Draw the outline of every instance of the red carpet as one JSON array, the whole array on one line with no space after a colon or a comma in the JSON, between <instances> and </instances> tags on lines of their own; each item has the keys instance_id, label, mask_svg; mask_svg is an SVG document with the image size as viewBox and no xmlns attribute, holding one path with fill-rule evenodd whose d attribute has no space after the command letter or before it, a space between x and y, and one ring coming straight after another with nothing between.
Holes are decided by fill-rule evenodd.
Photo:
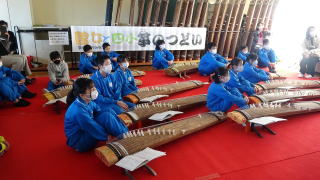
<instances>
[{"instance_id":1,"label":"red carpet","mask_svg":"<svg viewBox=\"0 0 320 180\"><path fill-rule=\"evenodd\" d=\"M141 169L133 173L136 179L194 179L198 180L215 179L285 179L304 179L320 179L320 130L319 113L290 117L288 121L275 124L270 126L278 135L271 135L261 131L265 138L261 139L252 133L245 133L242 127L230 120L166 145L157 149L167 152L167 156L155 160L149 164L158 172L158 176L154 177L148 174L145 170ZM36 84L31 86L31 90L40 94L32 102L32 106L24 108L15 108L8 104L0 105L0 134L6 137L11 144L11 149L0 160L0 180L19 179L24 180L47 179L75 179L79 180L90 179L127 179L117 167L107 168L92 152L84 153L78 153L66 146L63 128L64 109L60 114L56 114L53 106L42 107L44 101L41 95L41 89L47 86L47 78L38 78ZM149 71L145 77L141 77L145 86L168 83L182 80L172 77L167 77L160 71ZM169 98L174 98L197 94L206 93L208 85L204 87L173 95ZM203 106L182 115L179 118L207 111L207 109ZM201 77L194 73L191 79L198 79L207 82L207 77Z\"/></svg>"}]
</instances>

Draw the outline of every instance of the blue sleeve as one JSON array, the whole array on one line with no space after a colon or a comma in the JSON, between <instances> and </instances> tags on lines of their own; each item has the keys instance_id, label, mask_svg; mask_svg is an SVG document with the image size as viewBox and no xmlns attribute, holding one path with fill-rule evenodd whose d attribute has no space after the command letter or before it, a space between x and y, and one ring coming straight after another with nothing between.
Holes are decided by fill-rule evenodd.
<instances>
[{"instance_id":1,"label":"blue sleeve","mask_svg":"<svg viewBox=\"0 0 320 180\"><path fill-rule=\"evenodd\" d=\"M166 56L166 60L169 61L174 60L174 56L169 50L165 49L163 50Z\"/></svg>"},{"instance_id":2,"label":"blue sleeve","mask_svg":"<svg viewBox=\"0 0 320 180\"><path fill-rule=\"evenodd\" d=\"M163 56L161 52L162 51L155 51L154 55L156 59L162 62L167 62L167 59L164 57Z\"/></svg>"},{"instance_id":3,"label":"blue sleeve","mask_svg":"<svg viewBox=\"0 0 320 180\"><path fill-rule=\"evenodd\" d=\"M277 61L277 57L273 49L270 49L268 53L268 57L271 63L275 63Z\"/></svg>"},{"instance_id":4,"label":"blue sleeve","mask_svg":"<svg viewBox=\"0 0 320 180\"><path fill-rule=\"evenodd\" d=\"M93 66L97 66L97 62L96 61L97 57L98 56L94 55L92 56L90 62L91 60L91 65Z\"/></svg>"},{"instance_id":5,"label":"blue sleeve","mask_svg":"<svg viewBox=\"0 0 320 180\"><path fill-rule=\"evenodd\" d=\"M129 78L130 76L132 80L130 82L131 85L137 89L138 89L135 83L135 80L133 75L132 74L131 70L128 70L129 76Z\"/></svg>"},{"instance_id":6,"label":"blue sleeve","mask_svg":"<svg viewBox=\"0 0 320 180\"><path fill-rule=\"evenodd\" d=\"M113 51L110 53L110 57L115 58L113 57L118 57L119 55L119 54Z\"/></svg>"},{"instance_id":7,"label":"blue sleeve","mask_svg":"<svg viewBox=\"0 0 320 180\"><path fill-rule=\"evenodd\" d=\"M250 69L253 71L251 75L250 73L250 75L259 79L262 81L266 81L270 79L270 77L268 75L269 73L261 69L259 69L255 67L252 68L254 69Z\"/></svg>"},{"instance_id":8,"label":"blue sleeve","mask_svg":"<svg viewBox=\"0 0 320 180\"><path fill-rule=\"evenodd\" d=\"M92 64L92 60L88 60L85 56L80 56L80 63L83 64L84 67L89 67L93 68L94 65Z\"/></svg>"},{"instance_id":9,"label":"blue sleeve","mask_svg":"<svg viewBox=\"0 0 320 180\"><path fill-rule=\"evenodd\" d=\"M264 66L268 66L270 62L268 55L268 53L262 49L261 50L260 49L258 53L259 55L259 59L260 61L259 66L260 64Z\"/></svg>"},{"instance_id":10,"label":"blue sleeve","mask_svg":"<svg viewBox=\"0 0 320 180\"><path fill-rule=\"evenodd\" d=\"M97 88L97 90L99 94L97 99L93 101L98 104L116 104L117 102L117 100L114 100L114 99L102 96L102 95L101 91Z\"/></svg>"},{"instance_id":11,"label":"blue sleeve","mask_svg":"<svg viewBox=\"0 0 320 180\"><path fill-rule=\"evenodd\" d=\"M239 87L240 90L244 92L247 92L249 96L250 95L251 95L255 93L254 88L255 85L247 80L241 76L238 76L240 84L241 84L241 87Z\"/></svg>"},{"instance_id":12,"label":"blue sleeve","mask_svg":"<svg viewBox=\"0 0 320 180\"><path fill-rule=\"evenodd\" d=\"M224 88L219 88L221 89L217 89L215 94L219 97L224 97L222 98L227 99L232 102L238 105L238 106L241 105L245 105L246 103L245 99L244 99L241 94L241 97L239 97L239 94L234 92L232 92L238 95L235 95L231 93L226 89Z\"/></svg>"},{"instance_id":13,"label":"blue sleeve","mask_svg":"<svg viewBox=\"0 0 320 180\"><path fill-rule=\"evenodd\" d=\"M23 79L25 79L25 78L21 73L11 69L12 68L8 68L3 66L3 69L5 73L7 76L7 77L11 77L14 81L19 81Z\"/></svg>"},{"instance_id":14,"label":"blue sleeve","mask_svg":"<svg viewBox=\"0 0 320 180\"><path fill-rule=\"evenodd\" d=\"M79 125L83 131L85 131L91 135L93 137L99 140L103 141L107 140L107 133L104 129L104 128L99 125L95 120L91 118L87 112L83 111L77 115L76 120L78 121Z\"/></svg>"},{"instance_id":15,"label":"blue sleeve","mask_svg":"<svg viewBox=\"0 0 320 180\"><path fill-rule=\"evenodd\" d=\"M216 54L216 57L217 61L218 61L224 64L227 64L228 62L224 57L218 54Z\"/></svg>"},{"instance_id":16,"label":"blue sleeve","mask_svg":"<svg viewBox=\"0 0 320 180\"><path fill-rule=\"evenodd\" d=\"M241 91L244 92L248 92L252 93L252 87L250 86L250 82L249 82L242 77L243 76L238 76L239 81L233 76L235 75L231 75L231 77L228 83L226 83L227 86L237 88Z\"/></svg>"}]
</instances>

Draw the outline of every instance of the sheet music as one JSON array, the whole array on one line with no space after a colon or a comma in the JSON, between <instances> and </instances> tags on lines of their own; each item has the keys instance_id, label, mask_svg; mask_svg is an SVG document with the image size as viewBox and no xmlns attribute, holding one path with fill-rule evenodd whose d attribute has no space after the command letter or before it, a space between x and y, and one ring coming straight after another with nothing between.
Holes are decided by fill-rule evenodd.
<instances>
[{"instance_id":1,"label":"sheet music","mask_svg":"<svg viewBox=\"0 0 320 180\"><path fill-rule=\"evenodd\" d=\"M132 171L144 165L150 161L152 160L166 155L166 153L152 149L148 147L143 150L136 153L135 154L126 156L116 163L116 165L127 170Z\"/></svg>"},{"instance_id":2,"label":"sheet music","mask_svg":"<svg viewBox=\"0 0 320 180\"><path fill-rule=\"evenodd\" d=\"M288 120L286 119L274 117L269 116L265 117L262 117L253 119L248 122L259 124L262 125L266 125L271 123L283 121Z\"/></svg>"},{"instance_id":3,"label":"sheet music","mask_svg":"<svg viewBox=\"0 0 320 180\"><path fill-rule=\"evenodd\" d=\"M57 99L51 100L44 104L43 106L50 105L55 103L59 101L65 103L66 105L66 102L67 96Z\"/></svg>"},{"instance_id":4,"label":"sheet music","mask_svg":"<svg viewBox=\"0 0 320 180\"><path fill-rule=\"evenodd\" d=\"M157 113L148 118L151 120L158 121L162 121L170 118L178 114L182 114L184 112L176 111L165 111L167 112Z\"/></svg>"},{"instance_id":5,"label":"sheet music","mask_svg":"<svg viewBox=\"0 0 320 180\"><path fill-rule=\"evenodd\" d=\"M154 96L148 97L140 100L140 102L152 102L160 98L167 97L169 96L167 95L156 95Z\"/></svg>"},{"instance_id":6,"label":"sheet music","mask_svg":"<svg viewBox=\"0 0 320 180\"><path fill-rule=\"evenodd\" d=\"M148 162L149 161L143 158L138 157L131 155L128 156L126 156L116 163L116 165L122 168L126 169L130 171L132 171L142 166Z\"/></svg>"},{"instance_id":7,"label":"sheet music","mask_svg":"<svg viewBox=\"0 0 320 180\"><path fill-rule=\"evenodd\" d=\"M151 160L167 155L166 154L165 152L155 150L151 148L147 147L147 148L141 151L134 154L135 157L144 158L148 160L148 161L152 161Z\"/></svg>"}]
</instances>

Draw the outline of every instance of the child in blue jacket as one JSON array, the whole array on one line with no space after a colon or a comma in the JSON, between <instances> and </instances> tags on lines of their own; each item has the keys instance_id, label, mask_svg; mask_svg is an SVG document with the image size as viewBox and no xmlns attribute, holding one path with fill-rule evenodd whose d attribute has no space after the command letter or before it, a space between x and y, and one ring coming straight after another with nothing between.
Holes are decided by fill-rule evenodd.
<instances>
[{"instance_id":1,"label":"child in blue jacket","mask_svg":"<svg viewBox=\"0 0 320 180\"><path fill-rule=\"evenodd\" d=\"M108 135L118 137L127 132L128 129L112 110L108 110L102 111L100 107L93 102L99 95L97 90L95 88L92 79L80 78L75 81L74 86L72 91L69 95L71 94L73 101L69 107L65 115L64 126L64 131L67 138L67 145L71 147L77 151L82 152L88 151L92 149L96 146L99 141L108 141Z\"/></svg>"},{"instance_id":2,"label":"child in blue jacket","mask_svg":"<svg viewBox=\"0 0 320 180\"><path fill-rule=\"evenodd\" d=\"M112 67L111 62L108 56L102 56L97 59L97 61L99 70L96 71L91 77L99 93L98 97L95 101L100 107L103 110L108 109L112 109L118 114L128 110L130 108L135 106L135 105L122 99L121 86L122 86L121 81L119 82L116 77L116 74L111 74Z\"/></svg>"},{"instance_id":3,"label":"child in blue jacket","mask_svg":"<svg viewBox=\"0 0 320 180\"><path fill-rule=\"evenodd\" d=\"M83 47L84 53L81 54L80 59L79 65L79 69L82 74L91 74L97 70L99 68L96 65L95 61L97 57L96 55L93 55L93 51L91 46L90 45L86 45Z\"/></svg>"},{"instance_id":4,"label":"child in blue jacket","mask_svg":"<svg viewBox=\"0 0 320 180\"><path fill-rule=\"evenodd\" d=\"M213 43L208 43L207 48L207 53L201 58L198 69L200 74L204 76L208 76L215 72L218 68L222 67L226 67L228 63L228 61L224 58L221 55L217 54L217 46Z\"/></svg>"},{"instance_id":5,"label":"child in blue jacket","mask_svg":"<svg viewBox=\"0 0 320 180\"><path fill-rule=\"evenodd\" d=\"M230 68L229 72L230 76L230 80L226 83L226 86L232 88L236 88L242 93L246 92L245 93L250 96L254 94L255 94L255 88L254 90L255 85L242 77L243 76L239 76L238 73L242 72L244 67L243 65L243 61L239 58L235 58L230 62L229 66Z\"/></svg>"},{"instance_id":6,"label":"child in blue jacket","mask_svg":"<svg viewBox=\"0 0 320 180\"><path fill-rule=\"evenodd\" d=\"M156 48L153 56L152 65L155 69L165 69L169 67L169 66L173 64L174 58L173 54L169 51L170 50L165 49L165 41L163 40L158 40L156 43Z\"/></svg>"},{"instance_id":7,"label":"child in blue jacket","mask_svg":"<svg viewBox=\"0 0 320 180\"><path fill-rule=\"evenodd\" d=\"M241 46L237 56L239 58L244 62L248 61L247 60L247 56L248 57L250 53L248 53L248 47L246 46Z\"/></svg>"},{"instance_id":8,"label":"child in blue jacket","mask_svg":"<svg viewBox=\"0 0 320 180\"><path fill-rule=\"evenodd\" d=\"M262 68L267 67L269 68L269 72L276 73L275 68L275 64L277 60L277 57L274 51L274 50L269 47L269 41L268 39L264 39L263 42L263 47L259 50L258 55L259 57L258 62L258 66Z\"/></svg>"},{"instance_id":9,"label":"child in blue jacket","mask_svg":"<svg viewBox=\"0 0 320 180\"><path fill-rule=\"evenodd\" d=\"M14 103L14 105L18 107L22 107L30 105L30 102L27 101L22 98L32 98L37 94L29 92L25 85L25 81L26 81L25 77L20 73L4 66L2 65L2 61L0 58L0 99L9 101Z\"/></svg>"},{"instance_id":10,"label":"child in blue jacket","mask_svg":"<svg viewBox=\"0 0 320 180\"><path fill-rule=\"evenodd\" d=\"M119 54L113 51L111 51L111 47L109 43L103 43L102 48L103 48L103 52L101 52L101 55L105 55L109 56L110 60L111 60L112 66L113 71L115 71L118 67L117 59L119 55Z\"/></svg>"},{"instance_id":11,"label":"child in blue jacket","mask_svg":"<svg viewBox=\"0 0 320 180\"><path fill-rule=\"evenodd\" d=\"M262 81L267 81L271 79L271 76L269 76L269 73L261 69L259 69L256 67L258 63L257 59L257 55L255 54L250 54L248 57L248 61L244 66L244 70L241 72L239 72L239 76L243 76L242 77L250 82L255 84Z\"/></svg>"},{"instance_id":12,"label":"child in blue jacket","mask_svg":"<svg viewBox=\"0 0 320 180\"><path fill-rule=\"evenodd\" d=\"M137 91L138 89L135 83L135 81L130 69L127 67L129 67L129 63L127 59L124 55L120 55L117 60L118 64L118 68L116 70L114 74L116 79L117 79L117 82L121 82L121 91L122 97Z\"/></svg>"},{"instance_id":13,"label":"child in blue jacket","mask_svg":"<svg viewBox=\"0 0 320 180\"><path fill-rule=\"evenodd\" d=\"M230 78L228 69L224 67L223 67L218 68L218 69L213 76L214 81L210 86L208 90L207 101L207 107L208 107L210 111L220 111L225 112L229 110L232 106L234 104L241 108L247 108L248 99L244 96L235 88L230 88L224 85L229 81Z\"/></svg>"}]
</instances>

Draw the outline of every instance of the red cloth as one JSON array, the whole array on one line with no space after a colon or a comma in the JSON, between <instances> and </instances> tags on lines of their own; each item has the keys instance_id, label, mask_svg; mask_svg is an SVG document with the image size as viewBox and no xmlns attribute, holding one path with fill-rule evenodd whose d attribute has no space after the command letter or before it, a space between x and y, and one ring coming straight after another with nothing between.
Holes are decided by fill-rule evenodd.
<instances>
[{"instance_id":1,"label":"red cloth","mask_svg":"<svg viewBox=\"0 0 320 180\"><path fill-rule=\"evenodd\" d=\"M167 156L154 160L149 164L159 173L155 178L142 169L132 173L138 179L168 179L191 180L210 179L220 177L220 179L274 179L293 180L320 179L320 173L320 145L319 141L320 135L319 113L304 115L290 117L288 121L269 125L278 135L271 135L263 131L264 139L258 138L254 133L245 133L241 126L231 121L227 121L223 123L162 146L156 149L167 152ZM86 153L78 153L67 147L63 129L64 109L61 114L56 114L53 106L41 107L45 101L41 96L41 89L47 86L48 78L38 78L36 84L30 87L31 91L37 92L38 96L31 100L32 105L25 108L15 108L8 105L0 106L0 135L4 136L11 144L11 148L0 160L0 176L1 180L21 179L26 180L44 179L48 180L67 179L85 180L90 179L119 179L127 180L128 178L123 175L118 167L107 167L95 156L93 151ZM178 78L165 76L162 71L148 71L146 76L141 78L145 86L149 85L162 84L178 81L183 81ZM205 93L208 85L203 87L173 95L169 98L175 98L189 95ZM205 106L197 107L182 115L178 118L207 111ZM201 77L196 74L191 74L192 79L207 81L207 77Z\"/></svg>"}]
</instances>

